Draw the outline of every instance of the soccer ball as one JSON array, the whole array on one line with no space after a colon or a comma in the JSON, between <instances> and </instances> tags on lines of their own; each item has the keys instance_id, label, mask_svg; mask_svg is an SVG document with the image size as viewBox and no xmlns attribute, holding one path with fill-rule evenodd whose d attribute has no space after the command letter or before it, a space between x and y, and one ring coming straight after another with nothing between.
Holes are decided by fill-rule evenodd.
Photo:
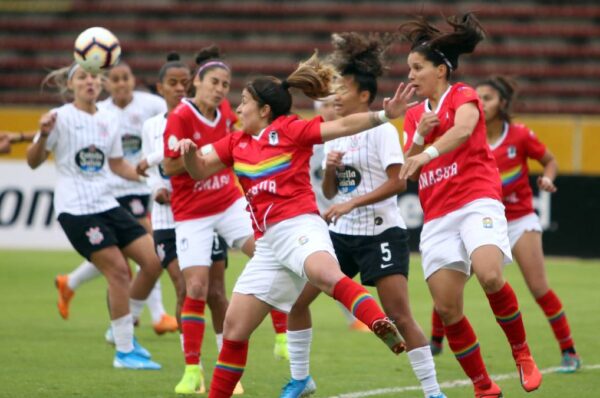
<instances>
[{"instance_id":1,"label":"soccer ball","mask_svg":"<svg viewBox=\"0 0 600 398\"><path fill-rule=\"evenodd\" d=\"M77 38L74 45L74 57L76 62L87 72L96 74L116 64L119 60L121 49L118 39L113 33L106 29L101 27L92 27L82 32Z\"/></svg>"}]
</instances>

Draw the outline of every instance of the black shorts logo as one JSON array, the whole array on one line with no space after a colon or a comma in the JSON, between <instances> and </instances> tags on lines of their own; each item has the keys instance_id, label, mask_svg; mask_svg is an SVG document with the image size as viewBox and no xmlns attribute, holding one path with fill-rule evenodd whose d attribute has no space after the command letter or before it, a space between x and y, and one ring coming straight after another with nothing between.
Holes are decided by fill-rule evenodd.
<instances>
[{"instance_id":1,"label":"black shorts logo","mask_svg":"<svg viewBox=\"0 0 600 398\"><path fill-rule=\"evenodd\" d=\"M105 159L104 153L93 145L90 145L89 147L79 150L76 154L75 158L75 162L81 170L88 173L99 172L103 167Z\"/></svg>"},{"instance_id":2,"label":"black shorts logo","mask_svg":"<svg viewBox=\"0 0 600 398\"><path fill-rule=\"evenodd\" d=\"M338 191L344 194L350 193L356 189L360 185L362 178L360 172L355 168L351 166L346 166L342 169L343 168L336 169L336 175L338 186Z\"/></svg>"},{"instance_id":3,"label":"black shorts logo","mask_svg":"<svg viewBox=\"0 0 600 398\"><path fill-rule=\"evenodd\" d=\"M121 137L122 143L123 152L125 156L134 155L138 153L141 149L142 144L141 137L134 135L126 134Z\"/></svg>"}]
</instances>

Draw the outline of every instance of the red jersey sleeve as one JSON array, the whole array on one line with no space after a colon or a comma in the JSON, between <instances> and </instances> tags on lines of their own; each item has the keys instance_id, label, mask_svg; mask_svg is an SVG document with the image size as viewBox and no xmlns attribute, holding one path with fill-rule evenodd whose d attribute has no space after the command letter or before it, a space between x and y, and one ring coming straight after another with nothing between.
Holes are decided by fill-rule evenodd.
<instances>
[{"instance_id":1,"label":"red jersey sleeve","mask_svg":"<svg viewBox=\"0 0 600 398\"><path fill-rule=\"evenodd\" d=\"M232 134L227 134L226 136L215 142L212 145L217 155L223 164L229 167L233 166L234 161L232 153L232 146L234 138L238 136L238 134L234 133Z\"/></svg>"},{"instance_id":2,"label":"red jersey sleeve","mask_svg":"<svg viewBox=\"0 0 600 398\"><path fill-rule=\"evenodd\" d=\"M174 112L171 112L168 117L167 122L163 136L164 144L164 156L171 158L179 158L181 154L177 151L173 151L174 145L180 140L184 138L189 138L187 132L185 121L179 115Z\"/></svg>"},{"instance_id":3,"label":"red jersey sleeve","mask_svg":"<svg viewBox=\"0 0 600 398\"><path fill-rule=\"evenodd\" d=\"M320 126L323 121L322 117L318 116L308 121L299 119L292 122L288 125L288 132L294 141L301 146L310 147L314 145L323 143Z\"/></svg>"},{"instance_id":4,"label":"red jersey sleeve","mask_svg":"<svg viewBox=\"0 0 600 398\"><path fill-rule=\"evenodd\" d=\"M406 153L410 148L412 144L416 125L414 119L413 112L407 111L403 123L403 130L404 134L403 138L404 144L404 153Z\"/></svg>"},{"instance_id":5,"label":"red jersey sleeve","mask_svg":"<svg viewBox=\"0 0 600 398\"><path fill-rule=\"evenodd\" d=\"M538 160L542 158L546 152L546 147L537 137L532 130L527 130L525 141L525 145L526 149L527 157L533 159Z\"/></svg>"},{"instance_id":6,"label":"red jersey sleeve","mask_svg":"<svg viewBox=\"0 0 600 398\"><path fill-rule=\"evenodd\" d=\"M472 102L479 103L479 98L476 93L476 92L473 88L466 85L460 85L455 92L452 98L452 104L454 109L458 109L462 105L466 103Z\"/></svg>"}]
</instances>

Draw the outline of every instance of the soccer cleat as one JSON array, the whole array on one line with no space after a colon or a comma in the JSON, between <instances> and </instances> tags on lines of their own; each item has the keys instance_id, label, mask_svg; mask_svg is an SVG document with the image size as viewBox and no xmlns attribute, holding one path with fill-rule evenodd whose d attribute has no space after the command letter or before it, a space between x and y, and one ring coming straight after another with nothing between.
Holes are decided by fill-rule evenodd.
<instances>
[{"instance_id":1,"label":"soccer cleat","mask_svg":"<svg viewBox=\"0 0 600 398\"><path fill-rule=\"evenodd\" d=\"M562 357L560 366L556 370L557 373L573 373L580 369L582 361L578 354L574 353L565 352Z\"/></svg>"},{"instance_id":2,"label":"soccer cleat","mask_svg":"<svg viewBox=\"0 0 600 398\"><path fill-rule=\"evenodd\" d=\"M206 392L203 371L202 367L199 365L186 365L183 377L182 378L175 388L175 393L184 395L191 394L202 394Z\"/></svg>"},{"instance_id":3,"label":"soccer cleat","mask_svg":"<svg viewBox=\"0 0 600 398\"><path fill-rule=\"evenodd\" d=\"M521 354L516 357L515 360L519 374L520 379L522 387L526 392L530 392L538 389L541 384L542 380L542 375L539 370L536 364L531 355L527 354Z\"/></svg>"},{"instance_id":4,"label":"soccer cleat","mask_svg":"<svg viewBox=\"0 0 600 398\"><path fill-rule=\"evenodd\" d=\"M503 396L502 392L500 388L497 384L492 381L490 386L486 388L482 388L476 385L474 386L475 398L502 398Z\"/></svg>"},{"instance_id":5,"label":"soccer cleat","mask_svg":"<svg viewBox=\"0 0 600 398\"><path fill-rule=\"evenodd\" d=\"M104 335L105 340L108 344L112 345L115 345L115 341L113 333L111 326L109 326Z\"/></svg>"},{"instance_id":6,"label":"soccer cleat","mask_svg":"<svg viewBox=\"0 0 600 398\"><path fill-rule=\"evenodd\" d=\"M133 351L128 353L116 352L113 362L113 366L116 368L128 369L141 370L161 370L161 365L146 358L142 357L138 355Z\"/></svg>"},{"instance_id":7,"label":"soccer cleat","mask_svg":"<svg viewBox=\"0 0 600 398\"><path fill-rule=\"evenodd\" d=\"M443 351L443 343L435 341L436 340L430 340L429 344L431 350L432 356L436 356L441 354Z\"/></svg>"},{"instance_id":8,"label":"soccer cleat","mask_svg":"<svg viewBox=\"0 0 600 398\"><path fill-rule=\"evenodd\" d=\"M316 384L310 375L302 380L298 380L291 378L289 382L284 386L281 393L280 398L296 398L307 397L315 393L316 389Z\"/></svg>"},{"instance_id":9,"label":"soccer cleat","mask_svg":"<svg viewBox=\"0 0 600 398\"><path fill-rule=\"evenodd\" d=\"M275 336L275 343L273 353L276 359L284 359L289 360L289 354L287 344L287 333L277 333Z\"/></svg>"},{"instance_id":10,"label":"soccer cleat","mask_svg":"<svg viewBox=\"0 0 600 398\"><path fill-rule=\"evenodd\" d=\"M440 394L432 395L430 395L426 398L447 398L445 394L443 393L438 393Z\"/></svg>"},{"instance_id":11,"label":"soccer cleat","mask_svg":"<svg viewBox=\"0 0 600 398\"><path fill-rule=\"evenodd\" d=\"M133 341L133 347L134 347L133 351L136 355L149 359L151 358L151 354L147 349L140 345L136 338L134 336Z\"/></svg>"},{"instance_id":12,"label":"soccer cleat","mask_svg":"<svg viewBox=\"0 0 600 398\"><path fill-rule=\"evenodd\" d=\"M354 331L363 332L370 332L370 330L367 325L366 325L362 322L360 320L356 319L349 325L349 329Z\"/></svg>"},{"instance_id":13,"label":"soccer cleat","mask_svg":"<svg viewBox=\"0 0 600 398\"><path fill-rule=\"evenodd\" d=\"M376 335L397 355L405 351L406 345L402 337L396 327L393 323L389 318L384 318L373 321L371 328Z\"/></svg>"},{"instance_id":14,"label":"soccer cleat","mask_svg":"<svg viewBox=\"0 0 600 398\"><path fill-rule=\"evenodd\" d=\"M235 387L233 393L233 395L240 395L244 394L244 390L242 386L240 381L239 380Z\"/></svg>"},{"instance_id":15,"label":"soccer cleat","mask_svg":"<svg viewBox=\"0 0 600 398\"><path fill-rule=\"evenodd\" d=\"M69 316L69 304L75 292L68 287L68 275L58 275L55 279L55 285L58 290L58 300L57 304L58 308L60 314L63 319L67 320Z\"/></svg>"},{"instance_id":16,"label":"soccer cleat","mask_svg":"<svg viewBox=\"0 0 600 398\"><path fill-rule=\"evenodd\" d=\"M164 334L168 332L175 332L178 330L178 326L177 319L171 315L164 313L159 322L153 324L153 328L156 334L160 335Z\"/></svg>"}]
</instances>

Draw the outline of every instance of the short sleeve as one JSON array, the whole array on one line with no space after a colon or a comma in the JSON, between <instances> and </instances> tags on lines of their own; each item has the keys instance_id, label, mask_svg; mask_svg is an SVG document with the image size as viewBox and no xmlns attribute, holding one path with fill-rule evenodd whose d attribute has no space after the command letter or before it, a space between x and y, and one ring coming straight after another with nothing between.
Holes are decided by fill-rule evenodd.
<instances>
[{"instance_id":1,"label":"short sleeve","mask_svg":"<svg viewBox=\"0 0 600 398\"><path fill-rule=\"evenodd\" d=\"M477 104L480 100L475 90L471 87L464 85L462 85L456 89L452 97L452 105L454 109L458 109L462 105L466 103L473 102Z\"/></svg>"},{"instance_id":2,"label":"short sleeve","mask_svg":"<svg viewBox=\"0 0 600 398\"><path fill-rule=\"evenodd\" d=\"M233 134L228 134L224 137L217 141L211 144L216 153L220 160L225 166L229 167L233 166L234 161L233 157L232 148L232 144L235 137L239 137L239 133L235 133Z\"/></svg>"},{"instance_id":3,"label":"short sleeve","mask_svg":"<svg viewBox=\"0 0 600 398\"><path fill-rule=\"evenodd\" d=\"M173 150L178 141L185 138L189 138L187 132L187 127L185 122L180 115L175 112L171 112L168 117L165 131L163 135L164 151L164 156L167 158L179 158L181 153Z\"/></svg>"},{"instance_id":4,"label":"short sleeve","mask_svg":"<svg viewBox=\"0 0 600 398\"><path fill-rule=\"evenodd\" d=\"M374 133L369 136L369 138L375 141L376 149L379 158L384 169L393 164L404 164L404 158L403 154L397 129L389 122L378 127Z\"/></svg>"},{"instance_id":5,"label":"short sleeve","mask_svg":"<svg viewBox=\"0 0 600 398\"><path fill-rule=\"evenodd\" d=\"M152 95L153 105L152 109L153 109L152 115L156 115L158 114L167 112L167 107L166 102L162 97L154 95Z\"/></svg>"},{"instance_id":6,"label":"short sleeve","mask_svg":"<svg viewBox=\"0 0 600 398\"><path fill-rule=\"evenodd\" d=\"M526 135L525 142L527 157L533 159L538 160L542 158L546 152L547 148L536 136L533 131L529 130Z\"/></svg>"},{"instance_id":7,"label":"short sleeve","mask_svg":"<svg viewBox=\"0 0 600 398\"><path fill-rule=\"evenodd\" d=\"M408 111L405 115L403 124L404 144L404 150L405 152L409 150L412 144L413 138L416 128L416 124L414 120L413 112Z\"/></svg>"},{"instance_id":8,"label":"short sleeve","mask_svg":"<svg viewBox=\"0 0 600 398\"><path fill-rule=\"evenodd\" d=\"M305 147L311 147L317 144L322 144L323 140L321 134L321 123L324 121L320 115L308 121L299 119L292 121L287 127L289 136L299 145Z\"/></svg>"}]
</instances>

